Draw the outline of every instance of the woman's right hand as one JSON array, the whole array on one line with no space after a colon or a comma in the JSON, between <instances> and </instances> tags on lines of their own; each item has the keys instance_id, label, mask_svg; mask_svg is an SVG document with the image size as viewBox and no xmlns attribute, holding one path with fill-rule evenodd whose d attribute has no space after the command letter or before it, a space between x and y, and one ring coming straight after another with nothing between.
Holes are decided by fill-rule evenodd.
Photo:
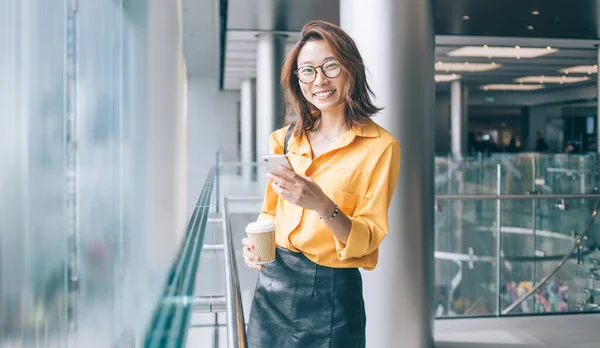
<instances>
[{"instance_id":1,"label":"woman's right hand","mask_svg":"<svg viewBox=\"0 0 600 348\"><path fill-rule=\"evenodd\" d=\"M243 248L243 253L244 261L249 268L261 271L264 267L261 265L256 263L255 261L259 261L259 257L252 253L252 251L251 251L254 247L247 238L243 238L242 240Z\"/></svg>"}]
</instances>

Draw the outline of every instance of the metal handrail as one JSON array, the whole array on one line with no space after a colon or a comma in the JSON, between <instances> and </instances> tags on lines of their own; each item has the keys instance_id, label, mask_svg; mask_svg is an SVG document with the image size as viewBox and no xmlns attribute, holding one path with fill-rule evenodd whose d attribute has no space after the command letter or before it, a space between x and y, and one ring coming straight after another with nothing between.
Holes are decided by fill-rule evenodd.
<instances>
[{"instance_id":1,"label":"metal handrail","mask_svg":"<svg viewBox=\"0 0 600 348\"><path fill-rule=\"evenodd\" d=\"M246 336L245 323L239 278L235 256L234 247L232 241L232 234L228 217L228 197L224 197L222 206L223 222L223 231L225 250L224 257L225 255L226 291L226 306L227 328L228 348L246 348L248 344Z\"/></svg>"},{"instance_id":2,"label":"metal handrail","mask_svg":"<svg viewBox=\"0 0 600 348\"><path fill-rule=\"evenodd\" d=\"M578 237L575 244L569 253L563 257L554 269L535 286L527 293L515 302L502 311L501 314L505 315L509 313L537 291L551 279L573 254L580 246L585 237L588 235L592 225L597 215L598 211L600 207L600 200L598 200L595 205L594 210L586 228L582 235Z\"/></svg>"},{"instance_id":3,"label":"metal handrail","mask_svg":"<svg viewBox=\"0 0 600 348\"><path fill-rule=\"evenodd\" d=\"M523 194L518 195L514 194L488 195L462 195L459 194L455 195L435 195L435 200L443 201L444 200L535 200L558 199L570 199L585 198L600 199L600 194L529 194L531 195ZM227 198L231 201L261 201L265 198L261 196L231 196Z\"/></svg>"},{"instance_id":4,"label":"metal handrail","mask_svg":"<svg viewBox=\"0 0 600 348\"><path fill-rule=\"evenodd\" d=\"M435 200L443 201L444 200L535 200L558 199L566 199L587 198L600 199L600 194L528 194L511 194L489 195L473 195L469 194L465 195L457 194L452 195L435 195Z\"/></svg>"}]
</instances>

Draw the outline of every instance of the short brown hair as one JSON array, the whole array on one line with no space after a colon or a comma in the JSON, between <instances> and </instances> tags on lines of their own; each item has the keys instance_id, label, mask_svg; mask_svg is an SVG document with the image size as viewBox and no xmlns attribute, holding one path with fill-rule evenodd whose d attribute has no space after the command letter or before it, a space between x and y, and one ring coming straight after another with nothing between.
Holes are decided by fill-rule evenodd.
<instances>
[{"instance_id":1,"label":"short brown hair","mask_svg":"<svg viewBox=\"0 0 600 348\"><path fill-rule=\"evenodd\" d=\"M301 136L302 132L316 129L319 123L320 117L314 117L312 112L316 113L317 109L304 98L297 78L294 72L297 70L297 59L300 51L307 42L315 40L325 40L331 47L336 58L342 66L344 73L348 73L349 77L345 92L345 122L348 127L357 127L363 125L366 120L382 109L377 107L372 103L371 98L374 94L367 81L364 63L354 40L338 26L324 21L311 21L304 26L301 32L301 38L287 56L284 62L281 75L281 84L285 91L287 115L295 113L297 117L293 135L297 137Z\"/></svg>"}]
</instances>

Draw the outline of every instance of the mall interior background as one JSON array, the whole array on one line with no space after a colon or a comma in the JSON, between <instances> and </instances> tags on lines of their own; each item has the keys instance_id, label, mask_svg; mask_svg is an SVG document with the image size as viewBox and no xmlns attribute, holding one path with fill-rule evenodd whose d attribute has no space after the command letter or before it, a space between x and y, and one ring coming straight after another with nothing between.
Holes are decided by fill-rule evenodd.
<instances>
[{"instance_id":1,"label":"mall interior background","mask_svg":"<svg viewBox=\"0 0 600 348\"><path fill-rule=\"evenodd\" d=\"M293 45L303 24L312 19L330 20L359 37L361 27L377 22L352 23L352 0L154 0L0 0L0 347L162 347L155 335L160 325L177 325L189 347L228 343L226 314L204 309L189 310L194 296L216 301L226 292L227 264L222 252L201 246L224 244L218 210L224 196L260 196L261 180L244 181L261 151L255 139L273 130L253 123L248 139L246 114L257 123L265 104L258 91L261 71L257 33L285 34L271 60L275 62ZM598 1L517 1L435 0L431 17L436 33L431 75L435 74L435 124L425 140L434 147L434 192L441 197L429 210L435 221L430 238L436 250L430 306L437 318L496 317L553 270L560 258L542 262L538 258L568 254L583 233L587 244L532 297L518 306L515 315L578 313L597 309L598 300L587 289L599 288L588 263L598 245L594 217L598 199L598 67ZM167 294L175 265L189 265L187 276L195 285L171 313ZM498 194L521 195L545 194L584 195L565 199L539 200L509 199L499 207L499 200L449 197ZM231 228L237 239L244 223L255 216L255 203L232 203ZM246 317L255 274L238 266ZM197 233L196 262L181 263L191 232ZM543 153L535 152L537 130L550 148ZM208 215L202 223L195 219L206 205ZM496 47L508 48L503 53L485 53ZM476 48L469 53L456 53L467 45ZM283 124L283 112L279 112L275 124ZM268 112L283 108L276 102ZM381 68L367 65L377 75ZM388 6L393 0L376 1Z\"/></svg>"}]
</instances>

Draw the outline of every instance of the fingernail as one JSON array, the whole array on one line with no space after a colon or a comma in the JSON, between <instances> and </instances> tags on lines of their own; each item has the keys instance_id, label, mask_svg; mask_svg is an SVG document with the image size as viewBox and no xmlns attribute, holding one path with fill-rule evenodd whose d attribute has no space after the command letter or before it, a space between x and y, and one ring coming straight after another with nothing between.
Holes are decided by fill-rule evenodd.
<instances>
[{"instance_id":1,"label":"fingernail","mask_svg":"<svg viewBox=\"0 0 600 348\"><path fill-rule=\"evenodd\" d=\"M253 258L258 261L260 259L258 258L260 257L256 256Z\"/></svg>"}]
</instances>

